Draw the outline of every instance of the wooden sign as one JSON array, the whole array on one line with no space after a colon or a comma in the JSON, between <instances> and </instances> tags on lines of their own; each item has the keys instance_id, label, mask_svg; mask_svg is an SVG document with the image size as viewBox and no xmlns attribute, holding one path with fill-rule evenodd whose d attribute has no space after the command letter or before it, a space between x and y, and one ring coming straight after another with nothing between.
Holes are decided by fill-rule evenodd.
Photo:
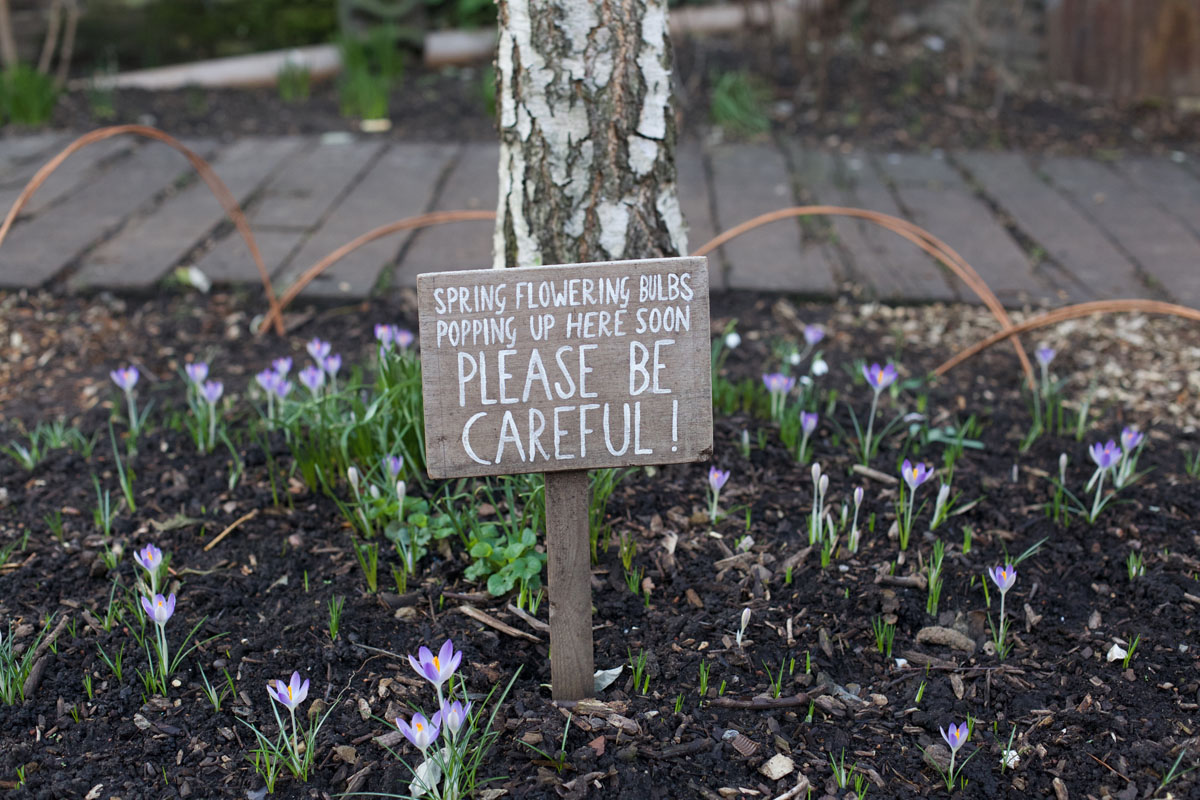
<instances>
[{"instance_id":1,"label":"wooden sign","mask_svg":"<svg viewBox=\"0 0 1200 800\"><path fill-rule=\"evenodd\" d=\"M708 460L712 450L712 422L707 260L703 258L674 258L496 270L457 271L423 274L417 280L428 473L434 478L563 471Z\"/></svg>"}]
</instances>

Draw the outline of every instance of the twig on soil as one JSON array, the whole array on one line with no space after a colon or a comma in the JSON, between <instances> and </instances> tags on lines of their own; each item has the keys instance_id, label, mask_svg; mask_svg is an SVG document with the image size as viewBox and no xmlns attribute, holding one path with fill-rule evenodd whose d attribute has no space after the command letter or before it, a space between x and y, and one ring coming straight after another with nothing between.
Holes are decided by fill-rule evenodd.
<instances>
[{"instance_id":1,"label":"twig on soil","mask_svg":"<svg viewBox=\"0 0 1200 800\"><path fill-rule=\"evenodd\" d=\"M242 524L256 517L259 513L259 509L255 508L232 523L202 549L206 552L209 551L221 541L230 533Z\"/></svg>"},{"instance_id":2,"label":"twig on soil","mask_svg":"<svg viewBox=\"0 0 1200 800\"><path fill-rule=\"evenodd\" d=\"M820 687L809 692L801 693L788 697L765 697L761 696L746 700L734 698L720 697L709 701L710 706L726 708L752 710L771 710L806 705L817 697L827 694L825 687Z\"/></svg>"},{"instance_id":3,"label":"twig on soil","mask_svg":"<svg viewBox=\"0 0 1200 800\"><path fill-rule=\"evenodd\" d=\"M799 781L795 787L774 798L774 800L792 800L809 791L811 785L807 776L801 775Z\"/></svg>"},{"instance_id":4,"label":"twig on soil","mask_svg":"<svg viewBox=\"0 0 1200 800\"><path fill-rule=\"evenodd\" d=\"M899 482L896 477L861 464L855 464L851 470L856 473L889 485L895 485Z\"/></svg>"},{"instance_id":5,"label":"twig on soil","mask_svg":"<svg viewBox=\"0 0 1200 800\"><path fill-rule=\"evenodd\" d=\"M465 604L457 607L457 610L478 621L508 635L539 643L543 642L540 638L532 634L517 629L498 620L480 609Z\"/></svg>"},{"instance_id":6,"label":"twig on soil","mask_svg":"<svg viewBox=\"0 0 1200 800\"><path fill-rule=\"evenodd\" d=\"M536 630L548 633L550 629L548 625L522 609L510 603L509 602L507 609L523 620Z\"/></svg>"},{"instance_id":7,"label":"twig on soil","mask_svg":"<svg viewBox=\"0 0 1200 800\"><path fill-rule=\"evenodd\" d=\"M1131 779L1130 779L1101 759L1090 753L1086 754L1100 764L1128 783L1132 783Z\"/></svg>"}]
</instances>

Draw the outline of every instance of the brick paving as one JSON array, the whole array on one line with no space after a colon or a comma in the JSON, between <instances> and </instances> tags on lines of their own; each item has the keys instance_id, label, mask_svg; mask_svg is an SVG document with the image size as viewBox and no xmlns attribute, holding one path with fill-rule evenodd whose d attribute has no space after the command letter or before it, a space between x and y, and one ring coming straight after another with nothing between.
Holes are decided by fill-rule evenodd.
<instances>
[{"instance_id":1,"label":"brick paving","mask_svg":"<svg viewBox=\"0 0 1200 800\"><path fill-rule=\"evenodd\" d=\"M1191 164L1144 156L1105 161L1076 157L1038 157L1012 152L958 152L946 154L833 153L806 149L794 141L708 144L690 138L681 143L678 157L681 206L689 223L691 248L757 214L796 204L852 205L903 217L924 227L963 254L1008 305L1049 304L1118 297L1150 297L1200 307L1200 172ZM36 194L0 248L0 288L153 290L179 266L196 266L218 284L259 283L249 251L210 194L178 154L158 143L128 138L100 142L70 157ZM497 147L455 143L391 143L368 137L241 138L187 143L206 156L245 209L274 283L279 290L334 248L383 223L429 211L495 208ZM857 298L913 302L975 300L947 270L905 240L866 221L836 218L784 219L730 242L710 256L714 289L775 290L815 298L850 292ZM419 272L487 267L491 262L492 223L475 221L405 232L374 242L333 267L304 293L311 298L354 299L395 287L412 286ZM0 139L0 210L7 209L36 170L70 140L60 133Z\"/></svg>"}]
</instances>

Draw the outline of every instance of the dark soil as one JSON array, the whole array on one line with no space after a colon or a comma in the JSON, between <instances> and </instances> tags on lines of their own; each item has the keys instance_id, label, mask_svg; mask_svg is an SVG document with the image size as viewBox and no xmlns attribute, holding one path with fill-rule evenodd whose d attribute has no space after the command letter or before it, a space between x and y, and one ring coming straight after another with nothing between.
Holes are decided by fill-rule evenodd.
<instances>
[{"instance_id":1,"label":"dark soil","mask_svg":"<svg viewBox=\"0 0 1200 800\"><path fill-rule=\"evenodd\" d=\"M941 744L938 727L975 717L962 798L1151 798L1181 752L1180 771L1197 763L1200 572L1200 495L1175 444L1189 439L1167 425L1153 428L1141 465L1152 471L1096 522L1056 527L1042 511L1060 451L1070 454L1072 484L1086 481L1087 442L1134 422L1107 408L1084 441L1045 436L1025 455L1016 447L1028 424L1011 349L990 351L944 381L902 392L899 403L912 410L921 391L937 426L974 412L982 419L984 450L967 450L956 470L954 488L981 502L934 533L925 533L934 489L906 554L889 536L896 487L849 473L853 460L827 420L817 432L814 451L830 476L834 504L865 483L864 517L876 516L857 556L841 551L827 570L807 548L806 519L812 501L810 471L782 449L772 423L742 415L716 418L716 464L733 472L721 504L732 513L714 529L703 519L705 465L672 466L639 475L618 488L608 511L616 533L633 537L650 589L648 603L629 592L614 545L594 569L596 668L613 668L644 649L650 678L648 694L635 690L626 673L599 697L608 711L568 717L550 702L546 637L463 577L465 558L454 548L427 557L407 594L368 594L335 503L293 482L286 504L274 506L260 449L246 447L247 472L231 491L228 455L199 456L188 438L160 425L181 403L177 368L186 354L207 359L232 393L276 355L303 357L302 341L319 333L355 364L366 360L374 321L414 322L404 298L295 317L288 340L250 338L245 329L254 307L220 295L203 302L177 296L107 309L102 300L7 298L13 329L28 341L53 341L51 359L14 372L1 411L10 426L65 414L102 438L91 459L56 450L31 473L0 459L0 547L32 534L0 569L0 619L19 625L21 645L48 614L66 621L26 703L0 710L0 786L12 787L23 764L28 784L13 797L67 798L259 797L245 721L274 730L265 683L299 670L333 711L318 740L317 768L307 786L283 777L277 797L330 797L348 791L404 793L410 773L373 740L408 703L431 706L431 694L401 656L450 637L465 653L460 671L470 692L483 694L521 672L496 718L501 734L482 771L513 798L774 798L807 776L815 797L837 796L828 757L842 754L870 779L868 798L945 797L946 789L920 749ZM127 631L99 627L114 582L132 583L132 551L150 541L169 551L179 606L168 628L173 638L202 620L199 637L220 636L185 660L167 698L146 698L132 670L142 659ZM157 410L133 462L139 511L118 515L113 538L124 554L115 576L99 560L91 474L119 495L106 424L112 393L107 371L128 361L138 364ZM823 380L863 412L870 395L850 381L851 359L901 353L902 378L923 375L947 354L901 340L881 322L831 331L823 346L831 371ZM714 325L737 316L745 340L726 365L731 376L758 377L775 341L796 337L795 326L761 297L715 296ZM1023 563L1008 602L1016 644L1007 661L989 653L983 571L1045 538L1045 547ZM937 537L946 542L945 585L936 621L915 578ZM228 667L239 690L218 712L201 696L199 665L212 677ZM917 641L918 631L939 623L966 635L971 653ZM542 641L510 637L455 610L467 602ZM877 652L870 621L879 614L896 622L894 661ZM889 476L914 443L901 437L889 441L872 466ZM775 782L757 770L775 753L790 755L798 771ZM1142 637L1128 668L1104 660L1111 644ZM124 646L127 675L118 683L96 653ZM329 641L327 604L334 595L347 598L339 637ZM1198 772L1168 785L1172 797L1200 797ZM1146 574L1131 583L1124 564L1131 549L1145 555ZM998 761L1013 732L1021 764L1002 773ZM561 774L520 740L566 756ZM755 544L747 557L730 558L747 525ZM768 670L782 674L782 703L770 701ZM733 642L744 607L753 613L741 648ZM827 322L830 308L804 307L805 322ZM698 670L710 664L709 697L698 697ZM745 756L723 737L729 730L751 741ZM46 517L62 513L63 542L51 535ZM257 512L208 551L217 534L250 512ZM942 446L928 445L920 456L940 466ZM751 431L750 459L738 451L742 429ZM965 525L975 531L970 553L961 552ZM94 698L84 695L83 675L93 676ZM194 521L157 530L179 514ZM1054 367L1070 371L1069 352Z\"/></svg>"},{"instance_id":2,"label":"dark soil","mask_svg":"<svg viewBox=\"0 0 1200 800\"><path fill-rule=\"evenodd\" d=\"M1017 73L998 62L968 57L953 39L938 53L923 45L923 29L899 40L889 39L885 30L870 30L857 39L838 28L813 38L783 39L763 31L747 31L737 35L685 38L676 43L676 100L682 131L696 135L711 129L710 100L715 82L726 71L747 70L766 87L764 111L772 118L774 133L793 135L827 148L869 148L906 151L936 148L1006 148L1064 153L1195 151L1200 116L1180 111L1171 103L1114 104L1101 97L1051 83L1040 66ZM154 125L178 137L224 137L249 134L278 135L358 130L358 121L340 116L336 81L314 83L310 99L294 105L282 101L274 88L223 90L193 88L171 91L119 90L111 96L112 116L98 117L94 93L74 90L60 98L51 126L81 133L102 125L136 123ZM386 136L408 140L494 140L495 124L487 97L492 74L486 64L433 70L415 63L392 94L389 107L393 128Z\"/></svg>"}]
</instances>

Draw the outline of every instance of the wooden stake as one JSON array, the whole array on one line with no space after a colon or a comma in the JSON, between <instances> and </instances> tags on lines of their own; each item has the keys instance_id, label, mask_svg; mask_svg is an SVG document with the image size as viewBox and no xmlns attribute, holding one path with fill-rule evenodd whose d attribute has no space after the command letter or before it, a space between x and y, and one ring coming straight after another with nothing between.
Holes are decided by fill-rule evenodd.
<instances>
[{"instance_id":1,"label":"wooden stake","mask_svg":"<svg viewBox=\"0 0 1200 800\"><path fill-rule=\"evenodd\" d=\"M592 631L589 532L589 483L587 470L546 473L545 479L551 674L553 700L580 700L594 695L594 661Z\"/></svg>"}]
</instances>

